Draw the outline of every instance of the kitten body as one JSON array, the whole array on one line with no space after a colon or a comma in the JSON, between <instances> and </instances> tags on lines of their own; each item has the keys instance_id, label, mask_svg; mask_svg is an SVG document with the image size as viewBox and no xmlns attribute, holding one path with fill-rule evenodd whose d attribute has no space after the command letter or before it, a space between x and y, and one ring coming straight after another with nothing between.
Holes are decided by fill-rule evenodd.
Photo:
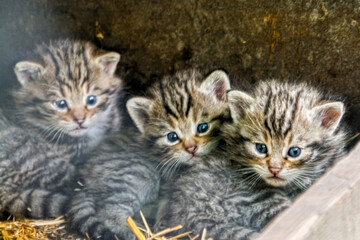
<instances>
[{"instance_id":1,"label":"kitten body","mask_svg":"<svg viewBox=\"0 0 360 240\"><path fill-rule=\"evenodd\" d=\"M142 145L137 144L133 137L119 134L109 138L94 152L90 156L85 156L86 160L78 167L77 176L79 176L78 182L74 189L73 196L68 213L70 224L73 229L84 235L88 234L91 237L105 239L136 239L126 222L128 216L134 217L145 204L155 200L158 194L160 179L159 175L155 169L156 165L152 155Z\"/></svg>"},{"instance_id":2,"label":"kitten body","mask_svg":"<svg viewBox=\"0 0 360 240\"><path fill-rule=\"evenodd\" d=\"M221 147L223 151L219 157L211 162L221 162L218 166L204 165L198 166L177 179L170 195L170 203L166 209L167 214L161 219L168 227L177 224L182 224L186 230L200 233L203 228L207 228L208 236L218 239L246 239L254 237L276 214L290 205L296 196L302 192L321 176L332 163L344 155L345 138L346 134L340 123L344 110L342 102L332 100L324 96L318 91L303 84L290 84L270 81L260 83L252 94L239 91L232 91L228 93L230 110L233 122L225 124L222 129L222 133L225 143Z\"/></svg>"},{"instance_id":3,"label":"kitten body","mask_svg":"<svg viewBox=\"0 0 360 240\"><path fill-rule=\"evenodd\" d=\"M118 90L122 81L113 75L120 54L112 52L102 52L89 43L77 41L63 40L39 46L35 52L36 61L24 61L16 64L15 71L21 87L13 91L15 109L6 109L3 113L0 129L0 212L7 212L16 217L25 217L38 218L55 217L63 214L68 197L66 193L69 182L75 171L75 164L79 156L95 147L107 132L116 131L120 122L120 115L116 106ZM4 112L14 113L5 116Z\"/></svg>"},{"instance_id":4,"label":"kitten body","mask_svg":"<svg viewBox=\"0 0 360 240\"><path fill-rule=\"evenodd\" d=\"M157 208L157 214L151 213L150 216L156 215L156 219L161 219L164 214L164 206L166 206L168 201L168 193L173 184L173 180L177 178L183 172L207 160L216 148L221 138L219 134L221 126L230 118L226 94L230 87L230 83L226 73L220 70L214 71L205 77L201 72L195 69L188 69L190 70L180 71L173 75L163 78L155 87L150 90L150 98L137 97L130 100L127 105L130 114L145 140L147 145L153 148L154 153L158 158L159 163L158 166L162 176L161 190ZM154 228L158 230L162 229L162 225L158 225ZM153 205L147 208L156 209Z\"/></svg>"},{"instance_id":5,"label":"kitten body","mask_svg":"<svg viewBox=\"0 0 360 240\"><path fill-rule=\"evenodd\" d=\"M147 97L134 97L127 102L128 111L142 135L130 141L120 141L112 147L110 152L99 150L95 157L91 156L85 161L79 173L84 183L85 188L74 196L69 211L71 225L84 235L88 233L91 237L106 239L115 239L115 235L121 239L135 239L125 221L128 216L133 216L148 203L158 198L159 186L162 175L164 182L168 182L181 168L195 165L210 154L215 148L219 140L218 129L229 116L229 112L226 102L226 92L229 88L229 84L226 74L221 71L215 71L205 78L197 70L187 70L163 79L151 88ZM102 147L107 148L108 142ZM95 161L98 165L94 166Z\"/></svg>"}]
</instances>

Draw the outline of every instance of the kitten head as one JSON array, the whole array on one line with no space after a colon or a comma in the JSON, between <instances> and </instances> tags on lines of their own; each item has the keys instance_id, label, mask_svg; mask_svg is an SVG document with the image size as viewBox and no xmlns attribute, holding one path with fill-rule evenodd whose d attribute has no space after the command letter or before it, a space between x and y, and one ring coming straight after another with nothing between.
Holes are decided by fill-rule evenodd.
<instances>
[{"instance_id":1,"label":"kitten head","mask_svg":"<svg viewBox=\"0 0 360 240\"><path fill-rule=\"evenodd\" d=\"M115 119L119 118L116 106L118 91L121 85L121 80L113 75L120 57L117 52L106 52L99 49L87 42L64 40L40 46L36 49L37 61L21 61L16 64L14 70L21 87L14 92L15 100L19 106L20 113L23 121L42 130L45 136L55 139L61 136L80 137L84 136L95 137L108 128L108 124Z\"/></svg>"},{"instance_id":2,"label":"kitten head","mask_svg":"<svg viewBox=\"0 0 360 240\"><path fill-rule=\"evenodd\" d=\"M204 79L202 75L196 70L189 70L187 71L179 72L172 76L166 77L155 86L151 91L151 97L134 97L127 102L127 108L130 115L143 136L151 143L155 145L152 149L157 149L160 154L165 165L174 166L181 164L192 165L214 150L217 145L220 138L219 133L219 129L222 124L229 116L226 93L230 88L229 80L225 72L218 70L213 72Z\"/></svg>"},{"instance_id":3,"label":"kitten head","mask_svg":"<svg viewBox=\"0 0 360 240\"><path fill-rule=\"evenodd\" d=\"M283 186L291 184L300 188L305 188L324 172L329 165L343 154L345 134L339 125L344 113L344 106L342 102L325 99L318 91L303 84L295 85L270 81L259 84L252 95L241 91L232 91L228 93L229 103L233 123L224 126L224 138L227 143L226 150L234 160L239 162L243 168L239 170L248 175L248 180L255 183L261 179L271 186Z\"/></svg>"}]
</instances>

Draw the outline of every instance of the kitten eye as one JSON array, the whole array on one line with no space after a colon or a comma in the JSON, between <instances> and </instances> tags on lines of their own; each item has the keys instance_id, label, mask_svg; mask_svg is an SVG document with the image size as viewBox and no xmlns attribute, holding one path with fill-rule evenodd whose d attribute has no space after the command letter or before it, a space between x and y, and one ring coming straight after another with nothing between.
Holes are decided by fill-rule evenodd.
<instances>
[{"instance_id":1,"label":"kitten eye","mask_svg":"<svg viewBox=\"0 0 360 240\"><path fill-rule=\"evenodd\" d=\"M208 124L206 123L202 123L198 125L197 129L198 133L203 133L207 131L208 131Z\"/></svg>"},{"instance_id":2,"label":"kitten eye","mask_svg":"<svg viewBox=\"0 0 360 240\"><path fill-rule=\"evenodd\" d=\"M301 151L301 149L297 147L291 147L288 152L288 155L291 157L296 157L300 155Z\"/></svg>"},{"instance_id":3,"label":"kitten eye","mask_svg":"<svg viewBox=\"0 0 360 240\"><path fill-rule=\"evenodd\" d=\"M67 106L67 104L65 100L57 100L59 101L55 101L55 105L60 109L65 109Z\"/></svg>"},{"instance_id":4,"label":"kitten eye","mask_svg":"<svg viewBox=\"0 0 360 240\"><path fill-rule=\"evenodd\" d=\"M256 149L259 153L266 154L267 152L267 148L265 144L257 143L256 144Z\"/></svg>"},{"instance_id":5,"label":"kitten eye","mask_svg":"<svg viewBox=\"0 0 360 240\"><path fill-rule=\"evenodd\" d=\"M170 142L175 142L179 139L178 136L175 132L170 132L167 136L167 137Z\"/></svg>"},{"instance_id":6,"label":"kitten eye","mask_svg":"<svg viewBox=\"0 0 360 240\"><path fill-rule=\"evenodd\" d=\"M97 100L97 97L93 95L89 96L87 98L86 104L91 106L92 105L96 104Z\"/></svg>"}]
</instances>

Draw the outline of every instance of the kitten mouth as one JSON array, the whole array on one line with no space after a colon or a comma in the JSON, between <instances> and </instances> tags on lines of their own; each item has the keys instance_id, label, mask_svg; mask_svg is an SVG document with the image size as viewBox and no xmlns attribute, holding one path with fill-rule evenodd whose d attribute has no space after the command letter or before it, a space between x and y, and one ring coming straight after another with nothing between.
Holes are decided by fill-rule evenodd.
<instances>
[{"instance_id":1,"label":"kitten mouth","mask_svg":"<svg viewBox=\"0 0 360 240\"><path fill-rule=\"evenodd\" d=\"M191 155L191 156L189 160L199 159L200 157L200 155L198 154L195 154Z\"/></svg>"},{"instance_id":2,"label":"kitten mouth","mask_svg":"<svg viewBox=\"0 0 360 240\"><path fill-rule=\"evenodd\" d=\"M275 186L282 186L286 184L286 180L277 176L270 176L272 177L268 177L267 180L268 183Z\"/></svg>"},{"instance_id":3,"label":"kitten mouth","mask_svg":"<svg viewBox=\"0 0 360 240\"><path fill-rule=\"evenodd\" d=\"M192 155L187 161L193 162L191 161L197 161L199 158L199 156L197 155Z\"/></svg>"},{"instance_id":4,"label":"kitten mouth","mask_svg":"<svg viewBox=\"0 0 360 240\"><path fill-rule=\"evenodd\" d=\"M70 131L70 134L76 136L82 135L86 132L87 128L85 127L79 126L75 128Z\"/></svg>"},{"instance_id":5,"label":"kitten mouth","mask_svg":"<svg viewBox=\"0 0 360 240\"><path fill-rule=\"evenodd\" d=\"M87 129L87 128L82 126L78 126L78 127L72 130L73 131L85 129Z\"/></svg>"},{"instance_id":6,"label":"kitten mouth","mask_svg":"<svg viewBox=\"0 0 360 240\"><path fill-rule=\"evenodd\" d=\"M276 180L283 181L285 180L277 176L270 176L272 177L268 177L268 179Z\"/></svg>"}]
</instances>

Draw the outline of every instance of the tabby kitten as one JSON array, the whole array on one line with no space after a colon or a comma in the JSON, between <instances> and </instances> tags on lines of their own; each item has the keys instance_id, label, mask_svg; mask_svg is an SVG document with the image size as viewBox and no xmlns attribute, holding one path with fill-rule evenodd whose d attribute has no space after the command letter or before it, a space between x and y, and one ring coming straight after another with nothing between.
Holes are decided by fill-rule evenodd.
<instances>
[{"instance_id":1,"label":"tabby kitten","mask_svg":"<svg viewBox=\"0 0 360 240\"><path fill-rule=\"evenodd\" d=\"M219 132L220 127L229 117L229 113L226 94L230 87L230 83L226 73L220 70L214 71L203 80L203 76L198 70L190 69L192 70L181 71L172 76L165 77L154 87L150 91L150 97L134 97L127 102L127 108L129 113L146 142L151 149L159 158L161 170L167 178L178 168L182 166L192 166L212 152L216 147L220 139Z\"/></svg>"},{"instance_id":2,"label":"tabby kitten","mask_svg":"<svg viewBox=\"0 0 360 240\"><path fill-rule=\"evenodd\" d=\"M22 86L14 92L15 99L22 125L35 131L51 142L70 147L75 151L79 153L95 147L105 134L118 128L120 121L120 116L117 106L118 92L122 82L114 74L120 55L115 52L106 52L99 49L88 42L64 40L50 43L50 45L41 45L35 50L39 61L23 61L16 64L15 71L17 77Z\"/></svg>"},{"instance_id":3,"label":"tabby kitten","mask_svg":"<svg viewBox=\"0 0 360 240\"><path fill-rule=\"evenodd\" d=\"M118 53L101 51L91 44L86 42L63 40L40 46L35 51L37 61L23 61L16 64L15 72L21 87L13 92L14 98L16 117L2 116L8 119L0 125L0 213L7 212L16 217L29 217L36 218L55 217L64 213L64 207L68 198L64 192L68 183L74 172L74 162L78 155L89 150L97 145L106 133L117 129L120 121L120 115L117 109L117 94L122 81L113 75L120 57Z\"/></svg>"},{"instance_id":4,"label":"tabby kitten","mask_svg":"<svg viewBox=\"0 0 360 240\"><path fill-rule=\"evenodd\" d=\"M219 139L218 130L229 114L226 102L226 93L229 88L229 82L226 74L222 71L215 71L205 78L195 69L176 73L174 76L164 78L150 89L150 97L133 97L127 103L128 111L142 135L140 140L118 140L111 146L107 143L103 144L100 150L90 156L79 169L80 183L85 186L76 193L70 205L69 214L71 226L83 235L87 234L94 238L111 239L135 239L126 223L126 217L135 215L147 203L157 198L159 189L160 177L160 170L168 178L180 165L191 166L209 154L216 146ZM115 138L125 139L118 134Z\"/></svg>"},{"instance_id":5,"label":"tabby kitten","mask_svg":"<svg viewBox=\"0 0 360 240\"><path fill-rule=\"evenodd\" d=\"M233 123L225 123L222 133L225 143L222 147L224 152L223 157L212 161L212 165L202 165L191 170L176 181L170 199L171 204L166 209L167 215L161 220L169 226L176 224L182 224L186 230L200 232L202 228L207 227L208 235L217 239L248 239L259 231L279 212L290 205L296 196L310 186L316 179L320 177L333 162L344 155L345 138L346 134L340 123L344 112L343 102L332 100L323 95L318 91L303 84L293 84L270 81L260 83L251 94L240 91L232 91L228 93L229 103Z\"/></svg>"}]
</instances>

